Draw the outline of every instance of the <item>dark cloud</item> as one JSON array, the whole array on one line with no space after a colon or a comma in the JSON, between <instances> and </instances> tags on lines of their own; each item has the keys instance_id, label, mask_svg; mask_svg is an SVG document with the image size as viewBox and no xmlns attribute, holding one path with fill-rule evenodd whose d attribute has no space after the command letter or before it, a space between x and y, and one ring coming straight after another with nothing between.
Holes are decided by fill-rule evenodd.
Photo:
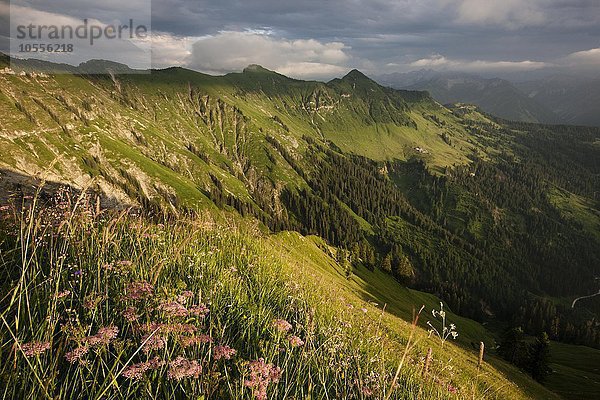
<instances>
[{"instance_id":1,"label":"dark cloud","mask_svg":"<svg viewBox=\"0 0 600 400\"><path fill-rule=\"evenodd\" d=\"M264 64L280 67L284 64L279 57L264 48L270 44L279 49L293 47L296 40L315 40L315 50L343 45L344 56L335 62L306 51L306 60L300 60L295 54L292 60L297 66L304 62L308 66L323 65L323 71L338 71L353 67L363 68L372 73L406 70L414 67L419 60L437 60L440 68L460 68L463 64L475 69L479 65L490 67L495 62L498 67L519 65L536 69L541 63L554 64L574 53L600 48L600 2L596 0L509 0L495 1L473 0L310 0L302 1L272 0L153 0L152 5L152 25L154 32L162 32L161 47L170 54L161 63L178 63L173 57L182 56L181 63L217 71L238 68L228 51L242 52L240 60L252 59L251 52L244 51L243 43L260 43ZM28 0L32 6L45 11L80 16L93 11L95 18L108 20L113 17L112 9L126 6L129 10L147 6L149 0L109 0L101 2L89 0ZM177 51L176 47L188 42L194 37L203 39L195 46L189 45L187 51ZM215 59L205 62L199 52L208 50ZM239 33L240 43L234 43L232 31ZM449 61L443 66L438 62L441 58ZM219 56L224 62L218 66ZM174 37L171 45L168 37Z\"/></svg>"}]
</instances>

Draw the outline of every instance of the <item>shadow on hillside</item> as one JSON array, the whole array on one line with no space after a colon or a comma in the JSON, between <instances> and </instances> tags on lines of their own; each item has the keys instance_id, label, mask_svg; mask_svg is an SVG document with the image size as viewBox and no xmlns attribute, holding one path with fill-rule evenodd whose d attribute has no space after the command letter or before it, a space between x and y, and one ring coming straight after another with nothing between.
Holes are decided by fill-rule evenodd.
<instances>
[{"instance_id":1,"label":"shadow on hillside","mask_svg":"<svg viewBox=\"0 0 600 400\"><path fill-rule=\"evenodd\" d=\"M39 205L51 205L53 200L63 195L67 195L75 201L82 193L82 189L78 188L66 183L44 180L38 177L28 175L12 170L0 168L0 205L12 204L18 207L31 203L32 199L36 196ZM93 187L85 191L95 203L99 201L99 206L103 209L123 209L130 208L132 204L127 204L103 192L97 187Z\"/></svg>"}]
</instances>

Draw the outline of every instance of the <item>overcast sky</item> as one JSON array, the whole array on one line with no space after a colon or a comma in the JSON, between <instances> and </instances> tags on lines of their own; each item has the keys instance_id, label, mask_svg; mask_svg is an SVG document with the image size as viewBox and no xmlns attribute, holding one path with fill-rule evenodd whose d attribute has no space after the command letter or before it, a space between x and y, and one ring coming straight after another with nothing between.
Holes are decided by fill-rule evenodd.
<instances>
[{"instance_id":1,"label":"overcast sky","mask_svg":"<svg viewBox=\"0 0 600 400\"><path fill-rule=\"evenodd\" d=\"M309 0L305 1L267 0L153 0L152 5L153 57L155 67L179 65L206 72L221 73L242 70L247 64L256 63L293 77L325 79L343 75L353 67L373 75L422 69L455 70L493 75L555 67L594 71L600 70L600 0ZM149 0L43 0L14 0L13 4L41 11L49 24L54 17L93 18L106 23L148 7ZM5 26L6 7L2 8L0 23Z\"/></svg>"}]
</instances>

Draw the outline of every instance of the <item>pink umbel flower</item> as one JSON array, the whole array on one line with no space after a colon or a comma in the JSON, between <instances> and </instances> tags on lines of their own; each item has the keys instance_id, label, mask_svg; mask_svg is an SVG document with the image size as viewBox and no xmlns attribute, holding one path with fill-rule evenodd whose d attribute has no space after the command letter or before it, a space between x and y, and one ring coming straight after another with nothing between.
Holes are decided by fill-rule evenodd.
<instances>
[{"instance_id":1,"label":"pink umbel flower","mask_svg":"<svg viewBox=\"0 0 600 400\"><path fill-rule=\"evenodd\" d=\"M186 317L188 314L188 310L185 306L180 303L176 301L172 301L170 302L164 303L160 305L159 309L165 313L169 317Z\"/></svg>"},{"instance_id":2,"label":"pink umbel flower","mask_svg":"<svg viewBox=\"0 0 600 400\"><path fill-rule=\"evenodd\" d=\"M31 357L39 355L50 349L50 342L32 341L33 342L26 343L21 345L21 348L26 358L27 357Z\"/></svg>"},{"instance_id":3,"label":"pink umbel flower","mask_svg":"<svg viewBox=\"0 0 600 400\"><path fill-rule=\"evenodd\" d=\"M122 315L127 321L132 322L137 321L139 317L137 313L137 308L132 306L130 306L125 308L125 309L122 313Z\"/></svg>"},{"instance_id":4,"label":"pink umbel flower","mask_svg":"<svg viewBox=\"0 0 600 400\"><path fill-rule=\"evenodd\" d=\"M143 352L147 354L152 351L162 349L165 345L165 341L162 337L157 334L151 335L149 334L142 337L142 343L144 343L142 348Z\"/></svg>"},{"instance_id":5,"label":"pink umbel flower","mask_svg":"<svg viewBox=\"0 0 600 400\"><path fill-rule=\"evenodd\" d=\"M260 359L250 362L249 367L249 379L245 380L244 385L249 388L251 388L254 396L257 400L267 400L267 390L270 383L277 383L281 377L281 369L270 363L266 363L264 359L260 357Z\"/></svg>"},{"instance_id":6,"label":"pink umbel flower","mask_svg":"<svg viewBox=\"0 0 600 400\"><path fill-rule=\"evenodd\" d=\"M202 372L202 368L198 361L194 360L189 360L179 355L176 359L169 363L168 378L169 379L178 381L182 379L191 377L198 378Z\"/></svg>"},{"instance_id":7,"label":"pink umbel flower","mask_svg":"<svg viewBox=\"0 0 600 400\"><path fill-rule=\"evenodd\" d=\"M284 319L275 319L272 324L276 329L277 330L282 333L286 333L292 329L292 325Z\"/></svg>"},{"instance_id":8,"label":"pink umbel flower","mask_svg":"<svg viewBox=\"0 0 600 400\"><path fill-rule=\"evenodd\" d=\"M209 313L209 309L203 304L198 304L200 305L195 305L190 307L188 310L190 315L198 316L200 317L204 317Z\"/></svg>"},{"instance_id":9,"label":"pink umbel flower","mask_svg":"<svg viewBox=\"0 0 600 400\"><path fill-rule=\"evenodd\" d=\"M84 356L88 353L89 349L88 346L80 346L69 352L65 354L65 357L68 362L72 364L78 361L81 362L83 361L82 358Z\"/></svg>"},{"instance_id":10,"label":"pink umbel flower","mask_svg":"<svg viewBox=\"0 0 600 400\"><path fill-rule=\"evenodd\" d=\"M147 362L143 362L131 365L124 370L122 374L126 378L134 380L141 380L144 376L145 372L149 370L155 370L163 366L166 362L161 361L159 357L155 357Z\"/></svg>"},{"instance_id":11,"label":"pink umbel flower","mask_svg":"<svg viewBox=\"0 0 600 400\"><path fill-rule=\"evenodd\" d=\"M294 347L304 346L304 341L300 338L298 336L290 335L287 339L291 346Z\"/></svg>"},{"instance_id":12,"label":"pink umbel flower","mask_svg":"<svg viewBox=\"0 0 600 400\"><path fill-rule=\"evenodd\" d=\"M147 363L142 363L134 364L128 367L123 371L122 375L126 378L134 380L140 380L143 378L144 374L148 369Z\"/></svg>"},{"instance_id":13,"label":"pink umbel flower","mask_svg":"<svg viewBox=\"0 0 600 400\"><path fill-rule=\"evenodd\" d=\"M236 350L228 346L224 345L214 346L213 355L215 360L225 359L227 360L231 359L232 356L236 354Z\"/></svg>"},{"instance_id":14,"label":"pink umbel flower","mask_svg":"<svg viewBox=\"0 0 600 400\"><path fill-rule=\"evenodd\" d=\"M138 282L133 282L126 287L125 292L126 293L125 298L131 300L138 300L147 298L152 296L154 292L154 286L146 281L136 281Z\"/></svg>"},{"instance_id":15,"label":"pink umbel flower","mask_svg":"<svg viewBox=\"0 0 600 400\"><path fill-rule=\"evenodd\" d=\"M111 341L117 337L119 330L119 328L113 325L114 326L103 327L99 329L97 334L89 337L85 338L85 342L90 346L108 345Z\"/></svg>"}]
</instances>

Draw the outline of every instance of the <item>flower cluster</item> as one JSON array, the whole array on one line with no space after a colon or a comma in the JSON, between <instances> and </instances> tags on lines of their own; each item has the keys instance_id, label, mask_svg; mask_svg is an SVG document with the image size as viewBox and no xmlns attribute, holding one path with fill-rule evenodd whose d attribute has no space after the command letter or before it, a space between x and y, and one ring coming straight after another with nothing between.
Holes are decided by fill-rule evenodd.
<instances>
[{"instance_id":1,"label":"flower cluster","mask_svg":"<svg viewBox=\"0 0 600 400\"><path fill-rule=\"evenodd\" d=\"M149 370L155 370L161 367L165 364L163 360L162 362L159 357L154 357L154 358L146 362L137 363L130 366L125 369L122 374L126 378L134 380L141 380L146 372Z\"/></svg>"},{"instance_id":2,"label":"flower cluster","mask_svg":"<svg viewBox=\"0 0 600 400\"><path fill-rule=\"evenodd\" d=\"M225 345L223 346L219 345L221 346L215 346L213 351L213 355L215 360L225 359L227 360L231 359L232 356L236 354L236 350L230 347Z\"/></svg>"},{"instance_id":3,"label":"flower cluster","mask_svg":"<svg viewBox=\"0 0 600 400\"><path fill-rule=\"evenodd\" d=\"M292 329L292 325L287 321L284 319L275 319L272 324L276 329L278 331L282 333L286 333Z\"/></svg>"},{"instance_id":4,"label":"flower cluster","mask_svg":"<svg viewBox=\"0 0 600 400\"><path fill-rule=\"evenodd\" d=\"M192 306L188 309L189 315L197 316L203 318L209 313L209 309L203 304L199 304L199 305Z\"/></svg>"},{"instance_id":5,"label":"flower cluster","mask_svg":"<svg viewBox=\"0 0 600 400\"><path fill-rule=\"evenodd\" d=\"M132 262L128 260L119 260L121 261L116 261L111 263L107 263L103 265L103 269L107 271L113 272L119 274L126 274L131 270L133 266L133 262Z\"/></svg>"},{"instance_id":6,"label":"flower cluster","mask_svg":"<svg viewBox=\"0 0 600 400\"><path fill-rule=\"evenodd\" d=\"M277 319L272 322L272 325L278 333L287 333L291 331L293 327L287 320L283 319ZM286 339L292 347L297 347L302 346L306 343L299 337L291 334L289 334Z\"/></svg>"},{"instance_id":7,"label":"flower cluster","mask_svg":"<svg viewBox=\"0 0 600 400\"><path fill-rule=\"evenodd\" d=\"M277 383L281 377L281 370L279 367L275 367L272 363L266 363L264 359L260 357L260 359L250 362L249 367L249 379L245 380L244 385L249 388L251 388L254 396L257 400L267 400L267 390L270 383Z\"/></svg>"},{"instance_id":8,"label":"flower cluster","mask_svg":"<svg viewBox=\"0 0 600 400\"><path fill-rule=\"evenodd\" d=\"M26 358L27 357L31 357L39 355L50 349L50 342L33 341L33 342L26 343L21 345L21 348Z\"/></svg>"},{"instance_id":9,"label":"flower cluster","mask_svg":"<svg viewBox=\"0 0 600 400\"><path fill-rule=\"evenodd\" d=\"M291 346L294 347L304 346L304 341L300 338L298 336L290 335L287 339Z\"/></svg>"},{"instance_id":10,"label":"flower cluster","mask_svg":"<svg viewBox=\"0 0 600 400\"><path fill-rule=\"evenodd\" d=\"M202 368L198 361L194 360L189 360L179 355L177 358L169 363L169 369L167 375L169 379L178 381L185 378L191 377L198 378L202 372Z\"/></svg>"},{"instance_id":11,"label":"flower cluster","mask_svg":"<svg viewBox=\"0 0 600 400\"><path fill-rule=\"evenodd\" d=\"M122 313L122 315L127 321L132 322L137 321L140 316L137 313L137 308L132 306L129 306L125 308L125 309Z\"/></svg>"},{"instance_id":12,"label":"flower cluster","mask_svg":"<svg viewBox=\"0 0 600 400\"><path fill-rule=\"evenodd\" d=\"M167 302L160 305L159 308L162 311L169 317L175 318L178 317L186 317L188 314L188 309L182 304L176 301L170 301L172 302Z\"/></svg>"},{"instance_id":13,"label":"flower cluster","mask_svg":"<svg viewBox=\"0 0 600 400\"><path fill-rule=\"evenodd\" d=\"M106 327L103 327L99 329L96 335L86 337L84 340L89 346L96 346L105 345L103 346L109 345L111 341L117 337L119 331L118 327L114 326L110 326Z\"/></svg>"},{"instance_id":14,"label":"flower cluster","mask_svg":"<svg viewBox=\"0 0 600 400\"><path fill-rule=\"evenodd\" d=\"M142 348L143 352L147 354L154 350L158 350L164 348L165 344L165 339L161 336L157 334L151 335L153 334L147 334L142 337L142 341L143 345Z\"/></svg>"},{"instance_id":15,"label":"flower cluster","mask_svg":"<svg viewBox=\"0 0 600 400\"><path fill-rule=\"evenodd\" d=\"M65 357L68 362L72 364L78 361L83 363L82 357L86 355L89 351L89 348L86 346L80 346L71 351L66 353Z\"/></svg>"},{"instance_id":16,"label":"flower cluster","mask_svg":"<svg viewBox=\"0 0 600 400\"><path fill-rule=\"evenodd\" d=\"M164 312L167 317L174 318L180 317L195 316L203 318L209 313L209 309L204 304L194 305L187 308L182 302L178 301L163 302L158 308L160 311Z\"/></svg>"},{"instance_id":17,"label":"flower cluster","mask_svg":"<svg viewBox=\"0 0 600 400\"><path fill-rule=\"evenodd\" d=\"M138 300L150 297L154 294L154 286L146 281L136 281L138 282L133 282L127 286L125 290L126 294L125 298L129 300Z\"/></svg>"},{"instance_id":18,"label":"flower cluster","mask_svg":"<svg viewBox=\"0 0 600 400\"><path fill-rule=\"evenodd\" d=\"M453 339L457 339L458 335L455 324L446 325L446 313L442 302L440 302L440 310L432 310L432 314L434 318L439 318L441 325L441 329L436 328L429 320L426 324L430 327L429 331L429 335L432 336L432 335L436 336L441 340L442 347L446 341L450 336Z\"/></svg>"}]
</instances>

